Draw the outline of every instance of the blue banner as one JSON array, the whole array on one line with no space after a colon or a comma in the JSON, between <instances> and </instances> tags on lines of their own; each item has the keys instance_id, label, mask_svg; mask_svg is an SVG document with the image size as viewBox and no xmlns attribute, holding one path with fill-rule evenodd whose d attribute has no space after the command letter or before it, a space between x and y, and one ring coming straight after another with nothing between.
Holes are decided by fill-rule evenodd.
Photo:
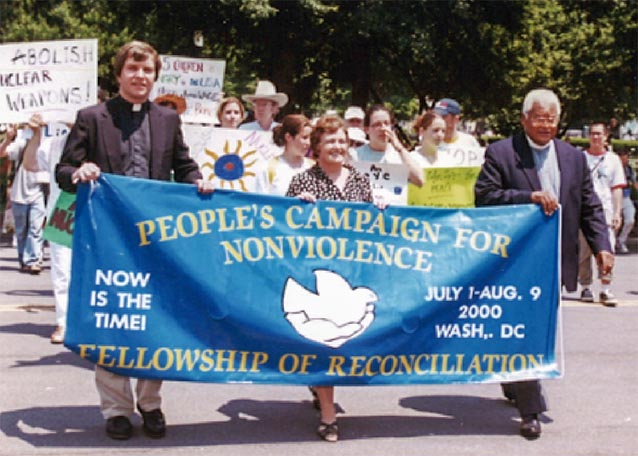
<instances>
[{"instance_id":1,"label":"blue banner","mask_svg":"<svg viewBox=\"0 0 638 456\"><path fill-rule=\"evenodd\" d=\"M198 194L195 186L104 175L96 183L79 185L76 208L72 274L66 346L83 357L116 373L135 377L212 382L239 382L328 385L484 382L561 376L554 354L559 297L559 215L545 216L537 205L460 209L389 207L382 211L369 204L322 201L312 204L296 199L219 190L207 195Z\"/></svg>"}]
</instances>

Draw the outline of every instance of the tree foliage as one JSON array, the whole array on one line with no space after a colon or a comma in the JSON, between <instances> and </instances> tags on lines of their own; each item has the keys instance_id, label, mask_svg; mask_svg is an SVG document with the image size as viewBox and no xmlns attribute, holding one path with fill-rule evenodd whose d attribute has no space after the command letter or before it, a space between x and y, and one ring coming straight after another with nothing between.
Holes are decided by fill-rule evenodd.
<instances>
[{"instance_id":1,"label":"tree foliage","mask_svg":"<svg viewBox=\"0 0 638 456\"><path fill-rule=\"evenodd\" d=\"M231 96L253 91L258 78L269 78L292 99L284 112L304 112L310 116L331 109L342 109L348 104L388 103L403 118L409 118L446 95L462 102L466 118L485 118L504 135L517 126L523 95L532 88L543 86L557 91L563 104L563 125L616 116L622 118L636 115L638 11L636 0L611 0L591 2L576 0L523 0L519 1L439 0L301 0L135 1L79 0L26 0L0 2L0 42L85 38L98 38L100 51L99 72L101 86L114 90L110 61L118 48L132 38L150 41L160 53L226 59L227 66L224 91ZM202 49L193 45L193 32L201 30L205 39Z\"/></svg>"}]
</instances>

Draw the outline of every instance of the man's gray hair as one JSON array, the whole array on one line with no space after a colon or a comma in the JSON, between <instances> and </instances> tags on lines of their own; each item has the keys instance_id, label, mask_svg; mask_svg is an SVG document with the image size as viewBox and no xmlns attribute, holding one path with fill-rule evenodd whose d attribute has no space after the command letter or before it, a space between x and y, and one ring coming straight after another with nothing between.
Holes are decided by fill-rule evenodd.
<instances>
[{"instance_id":1,"label":"man's gray hair","mask_svg":"<svg viewBox=\"0 0 638 456\"><path fill-rule=\"evenodd\" d=\"M556 106L557 116L560 117L561 107L558 97L554 92L548 89L534 89L527 94L524 100L522 111L526 118L528 114L532 109L534 104L537 103L544 109L548 110L552 106Z\"/></svg>"}]
</instances>

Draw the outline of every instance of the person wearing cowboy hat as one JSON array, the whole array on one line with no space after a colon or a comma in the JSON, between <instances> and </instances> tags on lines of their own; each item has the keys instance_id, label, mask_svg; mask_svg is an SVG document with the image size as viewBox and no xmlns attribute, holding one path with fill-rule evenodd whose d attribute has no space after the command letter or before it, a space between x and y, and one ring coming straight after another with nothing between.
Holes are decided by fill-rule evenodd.
<instances>
[{"instance_id":1,"label":"person wearing cowboy hat","mask_svg":"<svg viewBox=\"0 0 638 456\"><path fill-rule=\"evenodd\" d=\"M265 80L259 80L254 94L248 94L242 95L241 99L253 105L255 121L240 125L239 130L272 131L275 126L280 124L274 120L280 108L286 105L288 101L288 97L285 93L277 92L275 86L272 82Z\"/></svg>"}]
</instances>

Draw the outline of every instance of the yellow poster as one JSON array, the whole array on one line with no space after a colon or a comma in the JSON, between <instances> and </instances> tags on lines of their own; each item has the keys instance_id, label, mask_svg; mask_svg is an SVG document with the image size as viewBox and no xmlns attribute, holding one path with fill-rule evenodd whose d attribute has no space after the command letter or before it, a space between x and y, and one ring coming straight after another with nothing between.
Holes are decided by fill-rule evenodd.
<instances>
[{"instance_id":1,"label":"yellow poster","mask_svg":"<svg viewBox=\"0 0 638 456\"><path fill-rule=\"evenodd\" d=\"M461 208L474 207L474 186L481 167L459 167L457 168L427 168L423 170L425 181L424 185L420 188L410 183L408 186L408 205L417 206L442 207L449 208Z\"/></svg>"}]
</instances>

